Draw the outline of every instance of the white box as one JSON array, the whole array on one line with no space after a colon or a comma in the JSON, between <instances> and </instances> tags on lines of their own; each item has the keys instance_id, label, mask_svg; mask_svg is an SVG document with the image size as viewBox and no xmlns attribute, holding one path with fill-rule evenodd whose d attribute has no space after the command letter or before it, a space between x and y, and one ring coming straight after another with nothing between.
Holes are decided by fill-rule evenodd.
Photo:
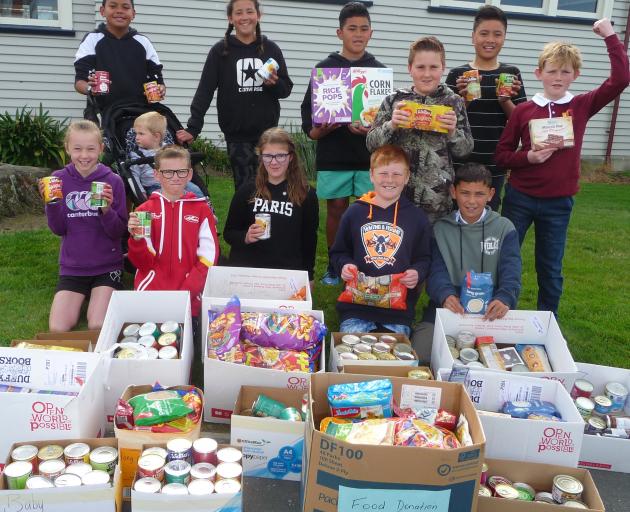
<instances>
[{"instance_id":1,"label":"white box","mask_svg":"<svg viewBox=\"0 0 630 512\"><path fill-rule=\"evenodd\" d=\"M451 368L454 361L446 341L445 335L455 336L461 330L471 331L477 336L493 336L498 344L512 345L521 344L544 344L553 372L532 372L527 375L548 379L558 380L570 391L578 375L577 368L552 312L537 311L512 310L502 319L492 321L484 321L480 315L458 315L446 309L437 309L431 357L431 366L435 374L441 368ZM479 368L479 371L506 373L500 370L484 369Z\"/></svg>"},{"instance_id":2,"label":"white box","mask_svg":"<svg viewBox=\"0 0 630 512\"><path fill-rule=\"evenodd\" d=\"M347 363L348 364L359 366L384 366L388 367L393 366L418 367L419 361L416 352L412 348L412 352L416 359L414 360L352 360ZM340 344L342 336L349 333L344 333L332 332L330 339L330 368L332 372L343 372L344 362L335 347ZM351 333L357 335L368 334L376 336L377 338L381 335L386 335L395 337L398 341L411 345L409 338L403 334L391 333Z\"/></svg>"},{"instance_id":3,"label":"white box","mask_svg":"<svg viewBox=\"0 0 630 512\"><path fill-rule=\"evenodd\" d=\"M103 389L104 371L102 358L98 354L89 353L23 349L0 347L0 368L1 384L35 389L78 392L77 396L35 393L0 392L0 407L7 415L0 425L0 461L5 458L10 447L14 442L71 438L93 438L101 436L104 430L103 403Z\"/></svg>"},{"instance_id":4,"label":"white box","mask_svg":"<svg viewBox=\"0 0 630 512\"><path fill-rule=\"evenodd\" d=\"M626 473L630 473L630 440L590 435L584 435L579 461L579 466L584 468L605 470ZM582 378L592 383L594 387L593 396L603 395L605 385L610 382L618 382L630 389L630 370L577 362L577 366ZM627 402L625 416L630 416L630 402Z\"/></svg>"},{"instance_id":5,"label":"white box","mask_svg":"<svg viewBox=\"0 0 630 512\"><path fill-rule=\"evenodd\" d=\"M108 423L112 421L117 401L129 385L153 384L157 381L164 387L186 384L190 381L190 372L193 355L193 340L189 291L113 291L101 331L94 351L103 354L106 372L105 389L105 413ZM161 323L169 320L176 321L183 325L180 343L180 359L168 360L130 360L113 358L111 348L117 341L124 324L131 322L137 323L150 322Z\"/></svg>"},{"instance_id":6,"label":"white box","mask_svg":"<svg viewBox=\"0 0 630 512\"><path fill-rule=\"evenodd\" d=\"M562 417L562 422L519 419L479 414L486 437L486 457L491 458L552 464L570 467L577 467L583 436L584 422L568 392L558 381L532 378L523 374L511 374L507 372L490 372L476 369L469 371L466 389L476 409L483 411L498 412L506 401L536 399L552 402ZM451 369L440 369L436 374L437 380L448 380Z\"/></svg>"},{"instance_id":7,"label":"white box","mask_svg":"<svg viewBox=\"0 0 630 512\"><path fill-rule=\"evenodd\" d=\"M243 410L250 409L260 393L300 411L304 393L300 390L291 390L284 388L276 388L253 386L242 386L231 417L230 444L241 447L243 455L242 463L244 476L297 481L301 479L305 423L278 419L271 417L258 417L250 415L240 415Z\"/></svg>"},{"instance_id":8,"label":"white box","mask_svg":"<svg viewBox=\"0 0 630 512\"><path fill-rule=\"evenodd\" d=\"M204 421L216 423L229 423L233 407L240 390L241 385L254 385L292 389L308 390L310 373L298 372L288 372L277 370L253 367L241 364L236 364L208 358L207 343L208 326L206 322L203 327L203 333L204 391L205 398L204 415ZM248 306L240 308L242 312L287 312L276 308ZM325 339L323 339L319 365L319 372L325 372ZM303 311L312 315L323 324L324 316L322 311ZM211 310L222 310L223 306L215 306Z\"/></svg>"}]
</instances>

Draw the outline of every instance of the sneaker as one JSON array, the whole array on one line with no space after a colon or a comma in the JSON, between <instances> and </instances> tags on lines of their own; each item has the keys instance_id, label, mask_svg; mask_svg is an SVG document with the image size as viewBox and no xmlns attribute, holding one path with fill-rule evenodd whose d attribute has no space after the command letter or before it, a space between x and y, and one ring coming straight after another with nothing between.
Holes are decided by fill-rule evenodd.
<instances>
[{"instance_id":1,"label":"sneaker","mask_svg":"<svg viewBox=\"0 0 630 512\"><path fill-rule=\"evenodd\" d=\"M320 279L321 284L328 286L335 286L340 284L340 280L339 276L335 275L332 271L328 270L324 275L321 280Z\"/></svg>"}]
</instances>

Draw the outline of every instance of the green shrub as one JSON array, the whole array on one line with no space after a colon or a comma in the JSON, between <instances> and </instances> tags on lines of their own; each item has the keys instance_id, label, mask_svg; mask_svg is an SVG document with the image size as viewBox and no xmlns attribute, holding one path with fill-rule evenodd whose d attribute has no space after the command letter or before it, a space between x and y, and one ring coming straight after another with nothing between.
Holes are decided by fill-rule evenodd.
<instances>
[{"instance_id":1,"label":"green shrub","mask_svg":"<svg viewBox=\"0 0 630 512\"><path fill-rule=\"evenodd\" d=\"M199 137L190 144L190 151L204 154L202 163L205 167L209 167L216 172L223 174L231 174L231 168L229 158L226 150L218 147L211 141L206 138Z\"/></svg>"},{"instance_id":2,"label":"green shrub","mask_svg":"<svg viewBox=\"0 0 630 512\"><path fill-rule=\"evenodd\" d=\"M0 162L16 165L24 165L40 167L57 168L63 167L67 161L63 143L64 135L67 124L67 119L60 121L53 118L40 104L39 110L34 113L32 109L24 107L20 110L16 110L14 117L7 112L0 114Z\"/></svg>"},{"instance_id":3,"label":"green shrub","mask_svg":"<svg viewBox=\"0 0 630 512\"><path fill-rule=\"evenodd\" d=\"M316 151L316 142L308 137L301 129L298 125L298 128L291 124L288 130L296 146L296 151L302 162L308 178L311 182L316 180L316 165L315 161Z\"/></svg>"}]
</instances>

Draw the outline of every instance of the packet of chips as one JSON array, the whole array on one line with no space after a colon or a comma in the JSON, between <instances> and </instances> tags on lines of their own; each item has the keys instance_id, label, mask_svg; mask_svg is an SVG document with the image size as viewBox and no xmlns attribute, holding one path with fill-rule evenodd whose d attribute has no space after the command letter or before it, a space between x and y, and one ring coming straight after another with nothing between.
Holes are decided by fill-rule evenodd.
<instances>
[{"instance_id":1,"label":"packet of chips","mask_svg":"<svg viewBox=\"0 0 630 512\"><path fill-rule=\"evenodd\" d=\"M256 367L285 371L293 371L309 373L313 371L312 363L309 355L306 351L284 350L280 350L276 348L261 347L256 345L245 343L244 347L245 365Z\"/></svg>"},{"instance_id":2,"label":"packet of chips","mask_svg":"<svg viewBox=\"0 0 630 512\"><path fill-rule=\"evenodd\" d=\"M245 312L241 315L242 323L240 336L242 340L258 346L277 348L281 350L307 350L320 344L326 333L326 327L313 316L307 313L253 313Z\"/></svg>"},{"instance_id":3,"label":"packet of chips","mask_svg":"<svg viewBox=\"0 0 630 512\"><path fill-rule=\"evenodd\" d=\"M244 358L239 340L241 328L241 319L240 302L237 296L233 296L228 302L221 313L209 311L209 321L207 338L208 354L208 358L229 362L242 363Z\"/></svg>"},{"instance_id":4,"label":"packet of chips","mask_svg":"<svg viewBox=\"0 0 630 512\"><path fill-rule=\"evenodd\" d=\"M150 426L155 425L184 417L195 410L187 404L176 390L160 390L135 396L129 399L129 403L133 408L133 414L134 424L138 426Z\"/></svg>"},{"instance_id":5,"label":"packet of chips","mask_svg":"<svg viewBox=\"0 0 630 512\"><path fill-rule=\"evenodd\" d=\"M53 345L44 345L25 342L21 342L17 344L16 343L15 348L24 349L36 349L45 350L66 351L85 352L81 348L69 347Z\"/></svg>"},{"instance_id":6,"label":"packet of chips","mask_svg":"<svg viewBox=\"0 0 630 512\"><path fill-rule=\"evenodd\" d=\"M455 435L451 432L440 427L433 426L423 420L411 419L406 418L397 421L394 442L395 446L412 446L430 448L453 449L462 447Z\"/></svg>"},{"instance_id":7,"label":"packet of chips","mask_svg":"<svg viewBox=\"0 0 630 512\"><path fill-rule=\"evenodd\" d=\"M407 288L399 282L404 273L386 275L376 277L366 276L364 273L355 271L353 278L346 282L345 289L339 296L338 301L390 309L405 310L407 307L406 299L407 295Z\"/></svg>"}]
</instances>

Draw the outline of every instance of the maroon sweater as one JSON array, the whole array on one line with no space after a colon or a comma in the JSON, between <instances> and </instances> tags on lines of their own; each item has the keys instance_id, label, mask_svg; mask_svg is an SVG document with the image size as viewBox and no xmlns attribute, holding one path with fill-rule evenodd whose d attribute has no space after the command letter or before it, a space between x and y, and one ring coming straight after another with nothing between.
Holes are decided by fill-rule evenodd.
<instances>
[{"instance_id":1,"label":"maroon sweater","mask_svg":"<svg viewBox=\"0 0 630 512\"><path fill-rule=\"evenodd\" d=\"M511 170L509 184L520 192L536 197L545 198L562 197L575 195L579 191L580 156L587 121L622 92L630 82L630 73L628 59L622 44L616 35L610 35L605 40L611 64L611 74L601 86L589 92L575 96L565 103L550 102L543 107L532 100L518 105L510 117L496 149L495 158L497 165ZM546 161L540 164L533 164L528 161L527 154L531 147L528 120L552 117L561 117L565 111L571 111L574 134L574 147L558 150Z\"/></svg>"}]
</instances>

